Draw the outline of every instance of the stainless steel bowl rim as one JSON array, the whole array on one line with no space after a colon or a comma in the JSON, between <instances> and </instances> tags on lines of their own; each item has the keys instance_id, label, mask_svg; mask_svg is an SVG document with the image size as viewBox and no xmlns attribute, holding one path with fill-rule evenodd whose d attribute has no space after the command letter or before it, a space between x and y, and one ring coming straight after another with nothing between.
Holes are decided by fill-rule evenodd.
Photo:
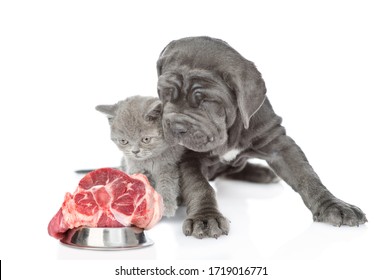
<instances>
[{"instance_id":1,"label":"stainless steel bowl rim","mask_svg":"<svg viewBox=\"0 0 381 280\"><path fill-rule=\"evenodd\" d=\"M146 237L143 229L131 226L133 227L104 228L81 227L68 230L65 236L61 241L62 244L72 247L82 249L87 249L109 251L121 250L138 249L153 245L153 241Z\"/></svg>"}]
</instances>

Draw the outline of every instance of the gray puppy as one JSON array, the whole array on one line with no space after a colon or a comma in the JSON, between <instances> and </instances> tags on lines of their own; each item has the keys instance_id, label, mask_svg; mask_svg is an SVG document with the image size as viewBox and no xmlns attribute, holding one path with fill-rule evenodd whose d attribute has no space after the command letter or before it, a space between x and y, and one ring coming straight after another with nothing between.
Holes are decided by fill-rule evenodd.
<instances>
[{"instance_id":1,"label":"gray puppy","mask_svg":"<svg viewBox=\"0 0 381 280\"><path fill-rule=\"evenodd\" d=\"M275 114L267 97L265 83L256 67L223 41L207 37L190 37L171 42L162 52L157 63L158 78L158 93L163 105L163 121L164 133L168 142L180 144L188 149L180 167L183 179L181 183L183 199L187 207L187 218L183 224L184 235L192 235L198 238L208 237L216 237L229 232L229 221L219 212L214 191L207 181L222 175L237 179L263 183L275 181L277 177L270 169L248 163L247 159L255 157L265 160L276 174L299 193L308 209L312 212L314 221L323 222L338 226L344 225L355 226L367 222L365 215L360 209L337 198L323 185L302 151L293 140L289 137L281 123L282 119Z\"/></svg>"}]
</instances>

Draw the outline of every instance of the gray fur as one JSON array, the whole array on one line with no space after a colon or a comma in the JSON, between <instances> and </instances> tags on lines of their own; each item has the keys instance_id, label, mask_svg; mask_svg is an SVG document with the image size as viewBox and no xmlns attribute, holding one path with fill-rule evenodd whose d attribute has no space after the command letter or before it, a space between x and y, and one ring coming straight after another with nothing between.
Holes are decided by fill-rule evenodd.
<instances>
[{"instance_id":1,"label":"gray fur","mask_svg":"<svg viewBox=\"0 0 381 280\"><path fill-rule=\"evenodd\" d=\"M312 213L314 221L324 222L338 226L344 225L357 226L367 221L364 213L357 207L337 199L322 183L298 145L289 137L281 124L282 119L274 113L269 100L266 96L266 87L260 73L252 62L248 61L226 43L220 40L207 37L190 37L171 42L162 52L157 63L159 96L163 103L163 121L164 133L167 141L174 144L178 143L188 149L180 167L183 179L182 192L187 209L188 216L183 225L184 234L201 238L207 236L216 237L229 232L229 222L218 210L215 194L207 180L220 176L227 176L231 178L259 182L272 182L278 180L274 172L300 194L305 204ZM247 163L247 159L255 157L266 160L272 170Z\"/></svg>"},{"instance_id":2,"label":"gray fur","mask_svg":"<svg viewBox=\"0 0 381 280\"><path fill-rule=\"evenodd\" d=\"M111 132L111 139L123 153L122 169L129 174L142 173L146 175L150 182L162 196L164 201L164 216L174 216L177 208L177 202L180 190L179 183L179 168L178 164L182 155L184 148L180 146L170 146L164 139L163 134L161 117L162 107L160 99L152 97L134 96L112 105L99 105L95 109L106 114L109 121Z\"/></svg>"}]
</instances>

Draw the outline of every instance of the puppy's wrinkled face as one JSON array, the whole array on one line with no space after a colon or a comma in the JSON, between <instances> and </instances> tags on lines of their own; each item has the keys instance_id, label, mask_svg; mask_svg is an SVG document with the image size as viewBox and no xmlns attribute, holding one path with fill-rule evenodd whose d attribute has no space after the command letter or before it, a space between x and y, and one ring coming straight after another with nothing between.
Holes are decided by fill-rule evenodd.
<instances>
[{"instance_id":1,"label":"puppy's wrinkled face","mask_svg":"<svg viewBox=\"0 0 381 280\"><path fill-rule=\"evenodd\" d=\"M188 71L167 71L159 77L158 86L158 93L163 105L163 122L164 134L167 141L173 144L179 144L189 149L199 152L205 152L213 150L227 141L227 130L233 123L237 114L236 110L237 106L234 102L233 94L220 75L212 71L197 69L193 69Z\"/></svg>"}]
</instances>

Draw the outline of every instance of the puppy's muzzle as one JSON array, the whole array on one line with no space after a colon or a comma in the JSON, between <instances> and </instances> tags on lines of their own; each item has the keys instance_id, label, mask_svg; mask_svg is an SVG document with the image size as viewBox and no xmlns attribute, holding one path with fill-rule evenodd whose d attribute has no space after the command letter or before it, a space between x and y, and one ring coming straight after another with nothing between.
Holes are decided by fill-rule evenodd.
<instances>
[{"instance_id":1,"label":"puppy's muzzle","mask_svg":"<svg viewBox=\"0 0 381 280\"><path fill-rule=\"evenodd\" d=\"M173 144L179 144L188 148L192 150L202 152L210 150L213 147L220 144L219 140L214 136L216 135L213 127L203 125L202 119L196 115L188 116L183 114L173 113L167 113L163 115L163 120L164 136L167 142Z\"/></svg>"},{"instance_id":2,"label":"puppy's muzzle","mask_svg":"<svg viewBox=\"0 0 381 280\"><path fill-rule=\"evenodd\" d=\"M188 128L187 128L186 124L179 121L174 121L166 120L167 129L168 127L171 131L173 135L175 135L179 136L183 135L188 132Z\"/></svg>"}]
</instances>

